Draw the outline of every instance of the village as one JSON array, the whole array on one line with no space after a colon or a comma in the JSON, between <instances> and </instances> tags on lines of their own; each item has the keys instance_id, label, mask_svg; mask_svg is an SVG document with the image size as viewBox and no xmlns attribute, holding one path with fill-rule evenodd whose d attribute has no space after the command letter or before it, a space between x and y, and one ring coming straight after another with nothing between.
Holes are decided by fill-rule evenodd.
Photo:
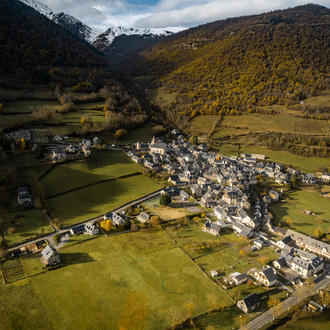
<instances>
[{"instance_id":1,"label":"village","mask_svg":"<svg viewBox=\"0 0 330 330\"><path fill-rule=\"evenodd\" d=\"M225 291L251 281L257 286L283 289L288 297L300 288L310 286L310 283L321 283L323 288L330 282L329 271L330 245L326 243L290 229L286 229L273 225L269 206L273 203L280 203L284 189L290 184L292 178L296 177L306 184L315 184L316 180L329 181L329 175L325 173L320 179L311 174L304 174L294 168L277 163L267 161L266 156L259 154L242 154L238 156L225 156L214 152L210 152L205 144L193 145L176 129L171 132L172 141L164 142L154 137L150 143L137 143L119 146L131 160L159 176L164 172L168 178L168 185L156 192L92 219L56 232L59 241L54 243L54 234L40 240L29 242L17 248L10 248L7 253L7 258L11 259L26 254L41 252L40 261L44 269L53 269L61 266L61 248L73 237L80 235L94 236L103 235L110 237L108 228L114 228L116 234L139 230L139 225L143 227L151 225L152 215L148 208L143 206L145 202L158 196L163 196L163 200L168 200L165 204L170 206L173 200L179 201L180 205L192 205L195 210L206 214L200 227L200 231L219 238L230 230L244 242L248 244L250 251L261 251L266 247L272 249L278 258L260 267L238 272L233 267L233 273L223 275L220 269L212 269L209 274L210 278ZM75 146L62 144L47 146L46 160L56 163L70 160L66 154L88 157L96 146L102 144L99 138L95 137L91 140L85 139ZM254 292L236 301L237 307L245 313L257 312L260 306L260 296ZM18 206L25 208L33 205L33 198L27 186L18 188ZM262 195L257 188L261 177L277 184L277 189L272 188ZM321 311L324 307L311 299L313 307ZM129 209L138 209L132 217L129 213ZM60 142L63 138L56 137L54 141Z\"/></svg>"}]
</instances>

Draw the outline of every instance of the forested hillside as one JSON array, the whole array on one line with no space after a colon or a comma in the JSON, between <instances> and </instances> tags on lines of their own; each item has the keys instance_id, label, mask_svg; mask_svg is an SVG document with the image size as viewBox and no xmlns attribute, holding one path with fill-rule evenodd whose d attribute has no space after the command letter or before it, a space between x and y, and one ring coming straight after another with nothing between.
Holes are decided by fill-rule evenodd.
<instances>
[{"instance_id":1,"label":"forested hillside","mask_svg":"<svg viewBox=\"0 0 330 330\"><path fill-rule=\"evenodd\" d=\"M75 36L53 22L47 18L21 2L16 0L1 0L0 5L0 75L22 71L29 74L36 80L48 81L48 72L51 67L71 67L87 68L87 69L104 67L106 64L101 53L87 43L80 40Z\"/></svg>"},{"instance_id":2,"label":"forested hillside","mask_svg":"<svg viewBox=\"0 0 330 330\"><path fill-rule=\"evenodd\" d=\"M126 67L133 74L148 78L139 80L139 83L145 82L145 88L161 87L165 93L171 94L173 101L165 107L170 112L179 113L181 118L189 118L201 114L236 114L246 111L254 111L255 106L261 106L277 104L295 104L306 98L317 94L329 85L330 35L330 9L316 5L306 5L291 9L278 11L260 15L228 19L208 24L179 33L143 53L140 60Z\"/></svg>"}]
</instances>

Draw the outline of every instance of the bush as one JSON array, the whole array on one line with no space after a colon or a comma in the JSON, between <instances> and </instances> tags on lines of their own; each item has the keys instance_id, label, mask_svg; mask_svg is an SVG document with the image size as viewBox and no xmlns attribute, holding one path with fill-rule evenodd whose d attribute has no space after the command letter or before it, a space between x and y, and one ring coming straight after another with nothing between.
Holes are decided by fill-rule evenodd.
<instances>
[{"instance_id":1,"label":"bush","mask_svg":"<svg viewBox=\"0 0 330 330\"><path fill-rule=\"evenodd\" d=\"M171 202L171 198L169 194L162 194L160 200L160 205L165 206L170 204Z\"/></svg>"},{"instance_id":2,"label":"bush","mask_svg":"<svg viewBox=\"0 0 330 330\"><path fill-rule=\"evenodd\" d=\"M128 133L126 129L119 129L115 132L114 137L117 140L121 140L125 138L126 136L127 138Z\"/></svg>"}]
</instances>

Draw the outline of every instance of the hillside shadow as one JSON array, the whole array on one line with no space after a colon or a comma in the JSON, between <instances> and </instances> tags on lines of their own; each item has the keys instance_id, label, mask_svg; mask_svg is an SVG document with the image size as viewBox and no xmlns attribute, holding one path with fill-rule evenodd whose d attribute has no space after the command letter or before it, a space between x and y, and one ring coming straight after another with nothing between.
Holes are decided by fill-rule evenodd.
<instances>
[{"instance_id":1,"label":"hillside shadow","mask_svg":"<svg viewBox=\"0 0 330 330\"><path fill-rule=\"evenodd\" d=\"M72 265L89 263L94 262L96 261L89 255L90 254L77 252L75 253L66 253L60 254L62 265L64 267Z\"/></svg>"}]
</instances>

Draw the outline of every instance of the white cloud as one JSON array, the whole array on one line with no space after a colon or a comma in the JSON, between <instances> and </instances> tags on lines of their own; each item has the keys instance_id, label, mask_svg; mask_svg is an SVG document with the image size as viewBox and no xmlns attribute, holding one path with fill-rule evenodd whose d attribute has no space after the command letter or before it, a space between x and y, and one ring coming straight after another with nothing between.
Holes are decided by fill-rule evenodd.
<instances>
[{"instance_id":1,"label":"white cloud","mask_svg":"<svg viewBox=\"0 0 330 330\"><path fill-rule=\"evenodd\" d=\"M277 9L282 9L308 3L306 0L246 0L220 0L216 1L198 0L163 0L154 8L157 9L152 15L141 19L135 23L136 26L141 27L160 27L181 25L188 26L194 26L205 23L225 18L251 14L255 14ZM330 3L330 0L322 0L316 2L329 7Z\"/></svg>"},{"instance_id":2,"label":"white cloud","mask_svg":"<svg viewBox=\"0 0 330 330\"><path fill-rule=\"evenodd\" d=\"M111 26L116 25L141 27L164 28L170 26L184 26L189 27L229 17L266 12L271 10L288 8L307 3L312 1L316 3L330 7L330 0L159 0L156 4L148 5L148 0L141 1L137 0L39 0L51 8L56 12L63 11L80 19L91 26L101 29L105 29Z\"/></svg>"}]
</instances>

